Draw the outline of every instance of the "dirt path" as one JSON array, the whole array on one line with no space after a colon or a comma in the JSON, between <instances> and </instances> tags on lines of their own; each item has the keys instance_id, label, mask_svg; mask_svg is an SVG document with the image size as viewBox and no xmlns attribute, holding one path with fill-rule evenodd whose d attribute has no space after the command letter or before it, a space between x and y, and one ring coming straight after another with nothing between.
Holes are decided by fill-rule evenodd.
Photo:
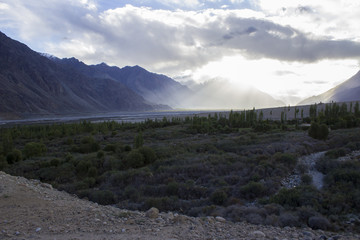
<instances>
[{"instance_id":1,"label":"dirt path","mask_svg":"<svg viewBox=\"0 0 360 240\"><path fill-rule=\"evenodd\" d=\"M290 239L360 239L360 235L346 234L339 234L308 229L284 228L251 225L246 223L230 223L219 217L195 218L169 213L157 213L155 209L146 213L142 212L122 210L111 206L100 206L95 203L79 199L64 192L55 191L50 185L33 180L28 180L21 177L16 177L0 172L0 239L78 239L165 239L169 240L182 239L269 239L277 240Z\"/></svg>"}]
</instances>

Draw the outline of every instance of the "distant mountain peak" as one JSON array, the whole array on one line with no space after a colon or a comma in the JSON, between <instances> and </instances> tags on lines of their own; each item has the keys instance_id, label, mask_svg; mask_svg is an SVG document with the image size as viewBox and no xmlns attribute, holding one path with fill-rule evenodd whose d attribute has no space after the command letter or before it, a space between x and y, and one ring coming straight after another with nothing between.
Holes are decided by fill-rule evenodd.
<instances>
[{"instance_id":1,"label":"distant mountain peak","mask_svg":"<svg viewBox=\"0 0 360 240\"><path fill-rule=\"evenodd\" d=\"M300 105L304 105L317 103L321 102L326 103L334 101L337 102L341 102L360 101L360 69L356 74L347 80L335 87L319 95L308 98L297 104Z\"/></svg>"},{"instance_id":2,"label":"distant mountain peak","mask_svg":"<svg viewBox=\"0 0 360 240\"><path fill-rule=\"evenodd\" d=\"M37 52L40 54L40 55L45 57L51 60L58 59L60 59L55 56L47 53L45 53Z\"/></svg>"}]
</instances>

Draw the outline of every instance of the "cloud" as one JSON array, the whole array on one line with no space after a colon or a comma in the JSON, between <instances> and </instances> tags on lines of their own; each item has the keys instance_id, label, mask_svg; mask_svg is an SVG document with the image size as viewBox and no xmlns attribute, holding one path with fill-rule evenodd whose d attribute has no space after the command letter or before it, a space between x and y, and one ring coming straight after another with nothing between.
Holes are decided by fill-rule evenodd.
<instances>
[{"instance_id":1,"label":"cloud","mask_svg":"<svg viewBox=\"0 0 360 240\"><path fill-rule=\"evenodd\" d=\"M35 1L5 0L8 7L0 10L6 14L7 18L19 32L22 39L33 42L35 50L52 54L61 57L76 57L88 63L108 62L108 64L121 66L138 64L150 70L172 75L187 70L194 70L210 62L225 57L239 54L251 59L269 58L283 61L312 62L328 59L360 58L360 42L350 39L333 39L329 37L319 36L291 26L282 24L280 18L266 17L258 12L250 10L211 9L194 11L153 9L148 7L137 7L129 5L119 8L100 11L95 1L85 0L71 1L41 0ZM306 2L301 6L285 6L289 15L297 14L308 15L316 15L321 9ZM205 1L169 1L163 3L193 7L202 5ZM260 1L260 5L264 8L264 3Z\"/></svg>"},{"instance_id":2,"label":"cloud","mask_svg":"<svg viewBox=\"0 0 360 240\"><path fill-rule=\"evenodd\" d=\"M275 75L280 76L292 75L296 75L296 73L292 71L282 70L277 70L279 71L275 71Z\"/></svg>"}]
</instances>

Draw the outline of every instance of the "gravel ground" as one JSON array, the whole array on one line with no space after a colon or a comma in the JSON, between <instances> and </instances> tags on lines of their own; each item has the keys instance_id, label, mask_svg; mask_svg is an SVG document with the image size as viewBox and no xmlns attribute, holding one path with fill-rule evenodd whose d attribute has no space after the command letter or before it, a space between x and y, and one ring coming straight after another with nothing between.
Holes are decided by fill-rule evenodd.
<instances>
[{"instance_id":1,"label":"gravel ground","mask_svg":"<svg viewBox=\"0 0 360 240\"><path fill-rule=\"evenodd\" d=\"M220 217L193 218L173 213L159 213L157 209L153 208L146 212L131 211L120 209L110 206L102 206L76 197L67 193L54 190L50 185L34 180L30 180L20 177L16 177L0 172L0 239L77 239L165 239L169 240L184 239L202 239L206 240L219 239L267 239L278 240L301 239L305 240L318 239L360 239L360 236L352 233L338 233L326 232L318 230L293 228L288 227L282 228L241 223L232 223Z\"/></svg>"}]
</instances>

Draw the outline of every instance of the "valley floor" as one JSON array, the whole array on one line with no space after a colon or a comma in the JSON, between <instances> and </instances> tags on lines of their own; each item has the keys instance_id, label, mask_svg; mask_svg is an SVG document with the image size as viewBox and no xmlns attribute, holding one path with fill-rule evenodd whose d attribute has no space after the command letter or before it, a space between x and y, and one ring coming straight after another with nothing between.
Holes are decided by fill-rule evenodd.
<instances>
[{"instance_id":1,"label":"valley floor","mask_svg":"<svg viewBox=\"0 0 360 240\"><path fill-rule=\"evenodd\" d=\"M0 171L0 239L126 239L217 239L310 239L360 239L360 235L352 233L335 233L307 228L293 228L287 227L283 228L250 224L241 222L237 223L229 222L220 217L212 217L196 218L170 213L159 213L155 211L141 212L124 210L109 206L102 206L92 202L80 199L70 194L52 189L51 185L42 183L37 180L28 180L24 178L12 176Z\"/></svg>"}]
</instances>

